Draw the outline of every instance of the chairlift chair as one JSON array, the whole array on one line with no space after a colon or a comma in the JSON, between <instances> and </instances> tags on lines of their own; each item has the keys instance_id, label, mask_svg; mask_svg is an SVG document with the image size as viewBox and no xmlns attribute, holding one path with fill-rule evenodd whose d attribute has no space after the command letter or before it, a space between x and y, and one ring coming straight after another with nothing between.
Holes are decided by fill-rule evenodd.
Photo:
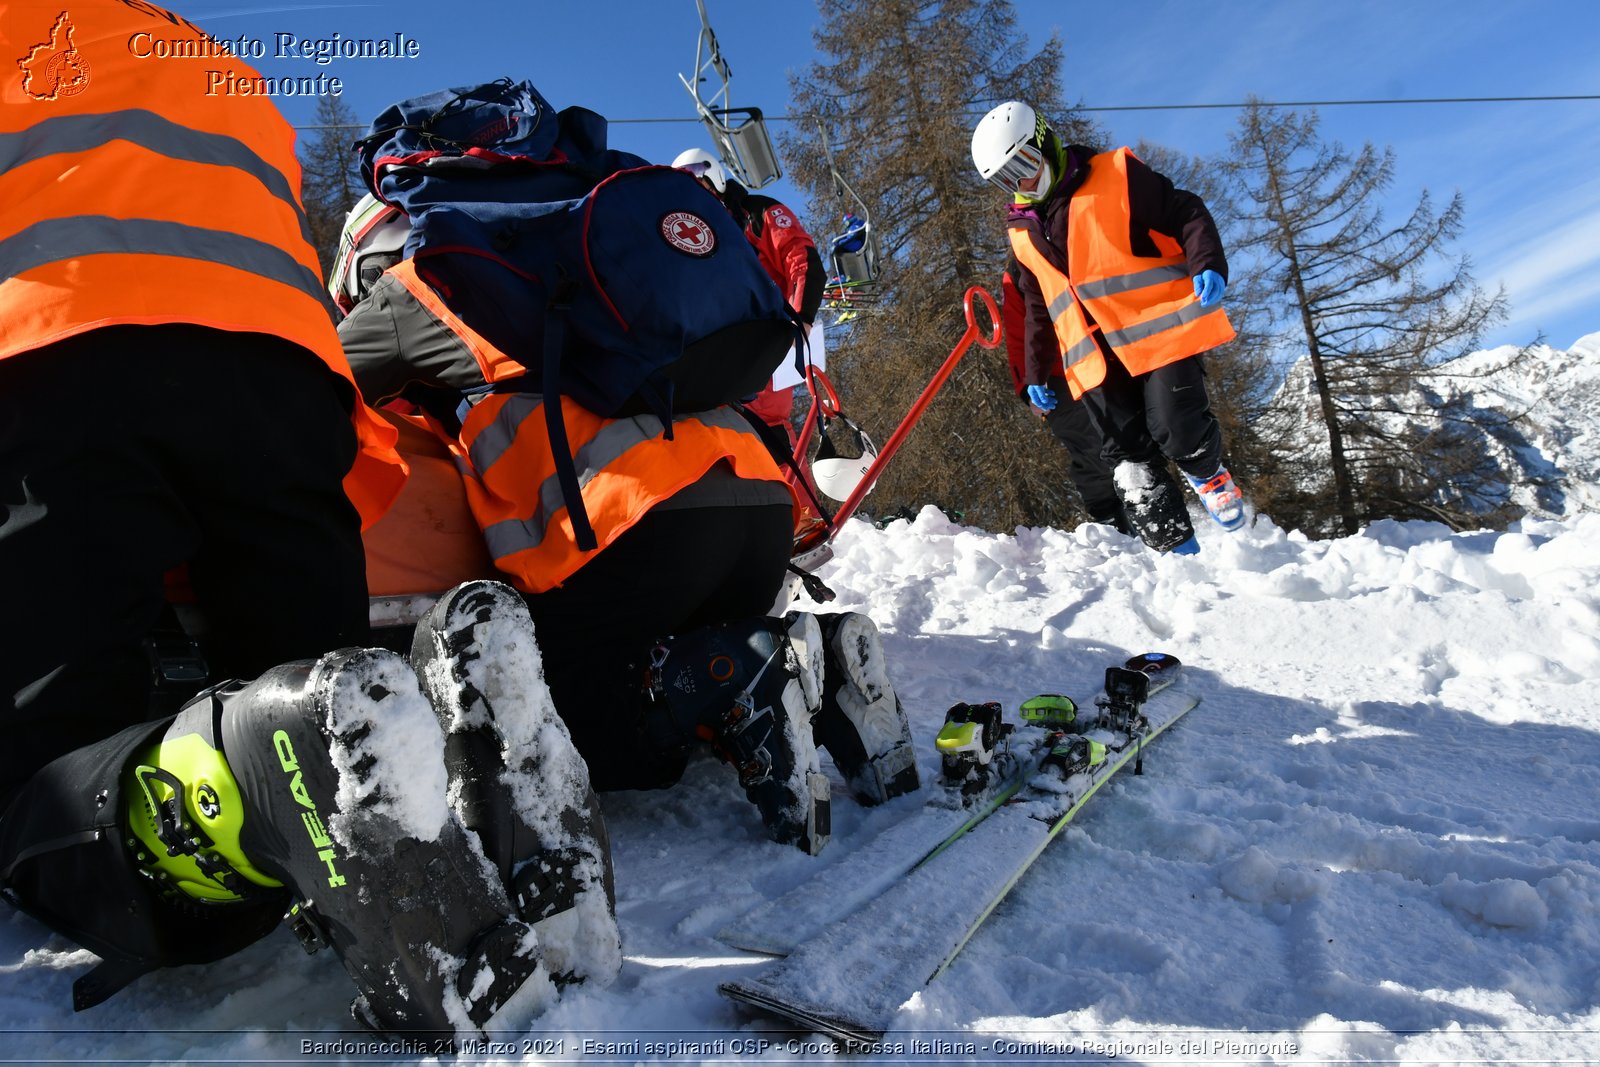
<instances>
[{"instance_id":1,"label":"chairlift chair","mask_svg":"<svg viewBox=\"0 0 1600 1067\"><path fill-rule=\"evenodd\" d=\"M819 117L817 123L827 164L833 179L836 195L855 206L845 214L846 230L830 242L829 254L831 274L824 291L826 306L836 313L835 323L849 322L864 307L876 303L877 293L879 251L870 211L865 202L848 183L835 162L825 125Z\"/></svg>"},{"instance_id":2,"label":"chairlift chair","mask_svg":"<svg viewBox=\"0 0 1600 1067\"><path fill-rule=\"evenodd\" d=\"M701 26L697 44L694 82L680 74L680 79L694 100L697 113L708 132L722 160L734 177L749 189L759 189L782 177L781 168L761 111L756 107L736 108L729 106L729 87L731 72L719 49L703 0L696 0ZM702 97L699 86L708 80L708 72L717 76L721 86L707 99Z\"/></svg>"}]
</instances>

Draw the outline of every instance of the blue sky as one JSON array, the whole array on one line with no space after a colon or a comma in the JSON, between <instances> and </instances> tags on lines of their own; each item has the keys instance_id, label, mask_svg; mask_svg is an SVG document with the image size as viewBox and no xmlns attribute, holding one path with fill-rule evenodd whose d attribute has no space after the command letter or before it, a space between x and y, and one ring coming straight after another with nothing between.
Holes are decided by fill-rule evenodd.
<instances>
[{"instance_id":1,"label":"blue sky","mask_svg":"<svg viewBox=\"0 0 1600 1067\"><path fill-rule=\"evenodd\" d=\"M1064 38L1066 95L1089 107L1240 102L1251 94L1272 101L1600 94L1600 17L1590 0L1342 0L1338 3L1134 0L1108 4L1071 0L1015 0L1021 28L1036 48L1054 29ZM249 4L172 0L174 8L222 37L251 36L274 48L274 35L413 38L421 54L414 60L340 60L322 68L304 59L256 60L263 74L332 74L344 81L343 97L363 120L402 96L509 75L530 80L558 107L581 103L614 119L680 119L667 123L617 122L612 144L664 162L688 146L707 144L677 74L692 74L699 23L693 0L597 0L591 3L538 0L395 1L381 4ZM1461 245L1485 288L1504 283L1512 301L1510 322L1487 338L1491 343L1524 342L1542 330L1560 348L1600 328L1600 100L1566 102L1322 107L1324 134L1349 144L1391 145L1398 156L1394 211L1408 211L1424 187L1442 204L1458 189L1467 202ZM783 116L788 110L788 75L811 62L815 7L804 0L704 0L732 75L732 103ZM1097 111L1118 143L1144 138L1193 155L1221 152L1238 114L1232 110ZM296 125L313 121L310 102L286 97L278 102ZM767 190L804 211L803 197L782 181ZM826 235L829 223L816 219L811 229Z\"/></svg>"}]
</instances>

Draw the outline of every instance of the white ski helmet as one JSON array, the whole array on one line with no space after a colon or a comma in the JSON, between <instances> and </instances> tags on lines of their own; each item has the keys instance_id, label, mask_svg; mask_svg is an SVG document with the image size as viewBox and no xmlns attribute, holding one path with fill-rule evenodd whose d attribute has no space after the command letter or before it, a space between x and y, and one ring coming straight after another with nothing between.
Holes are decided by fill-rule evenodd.
<instances>
[{"instance_id":1,"label":"white ski helmet","mask_svg":"<svg viewBox=\"0 0 1600 1067\"><path fill-rule=\"evenodd\" d=\"M1038 200L1048 193L1054 179L1053 169L1059 142L1046 121L1028 104L1018 101L1009 101L991 110L979 123L972 134L971 151L975 167L985 180L1010 193Z\"/></svg>"},{"instance_id":2,"label":"white ski helmet","mask_svg":"<svg viewBox=\"0 0 1600 1067\"><path fill-rule=\"evenodd\" d=\"M410 232L410 219L397 208L383 202L369 192L352 208L346 218L333 271L329 281L329 293L340 310L347 313L364 297L384 271L401 261L404 246Z\"/></svg>"},{"instance_id":3,"label":"white ski helmet","mask_svg":"<svg viewBox=\"0 0 1600 1067\"><path fill-rule=\"evenodd\" d=\"M728 174L723 164L704 149L692 148L680 153L671 164L675 168L683 169L698 177L702 177L709 181L719 196L725 192L727 183Z\"/></svg>"},{"instance_id":4,"label":"white ski helmet","mask_svg":"<svg viewBox=\"0 0 1600 1067\"><path fill-rule=\"evenodd\" d=\"M869 436L851 421L840 416L835 420L844 425L846 439L853 438L854 448L849 450L860 452L854 459L842 456L834 444L832 435L824 430L816 455L811 464L812 478L818 490L832 500L842 503L848 500L878 457L878 451Z\"/></svg>"}]
</instances>

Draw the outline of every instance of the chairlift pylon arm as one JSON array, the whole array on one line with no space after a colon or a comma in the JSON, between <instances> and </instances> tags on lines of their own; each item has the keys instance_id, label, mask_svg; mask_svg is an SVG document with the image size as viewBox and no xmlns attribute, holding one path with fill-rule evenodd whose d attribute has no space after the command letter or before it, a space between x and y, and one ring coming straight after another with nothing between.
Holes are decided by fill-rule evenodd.
<instances>
[{"instance_id":1,"label":"chairlift pylon arm","mask_svg":"<svg viewBox=\"0 0 1600 1067\"><path fill-rule=\"evenodd\" d=\"M697 41L694 81L680 73L679 78L694 100L696 112L711 138L721 159L735 177L749 189L759 189L781 177L781 169L759 108L733 108L730 104L731 70L721 53L703 1L696 0L701 27ZM702 94L701 84L709 79L708 71L719 79L719 87L707 96ZM730 123L730 118L738 119L737 123Z\"/></svg>"},{"instance_id":2,"label":"chairlift pylon arm","mask_svg":"<svg viewBox=\"0 0 1600 1067\"><path fill-rule=\"evenodd\" d=\"M703 121L715 122L717 109L726 110L728 106L731 70L722 55L714 32L711 26L703 0L696 0L701 27L697 40L694 82L680 73L679 78L695 102L697 113ZM720 87L707 99L702 97L699 85L706 80L708 70L716 74L720 80Z\"/></svg>"}]
</instances>

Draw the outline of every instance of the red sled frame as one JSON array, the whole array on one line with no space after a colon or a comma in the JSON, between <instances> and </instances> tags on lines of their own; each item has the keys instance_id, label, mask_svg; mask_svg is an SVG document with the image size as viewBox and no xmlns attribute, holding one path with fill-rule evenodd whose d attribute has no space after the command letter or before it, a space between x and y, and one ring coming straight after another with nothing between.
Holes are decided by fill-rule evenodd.
<instances>
[{"instance_id":1,"label":"red sled frame","mask_svg":"<svg viewBox=\"0 0 1600 1067\"><path fill-rule=\"evenodd\" d=\"M798 531L791 559L793 566L808 572L832 558L831 541L843 524L853 515L935 396L974 343L985 349L997 349L1001 340L1001 321L995 299L984 287L974 286L966 291L963 300L966 329L947 358L911 406L847 499L829 519L817 521L807 531ZM806 373L811 402L797 439L795 456L808 456L820 419L842 415L837 394L824 371L809 366ZM978 324L975 304L982 303L992 327L986 336Z\"/></svg>"}]
</instances>

